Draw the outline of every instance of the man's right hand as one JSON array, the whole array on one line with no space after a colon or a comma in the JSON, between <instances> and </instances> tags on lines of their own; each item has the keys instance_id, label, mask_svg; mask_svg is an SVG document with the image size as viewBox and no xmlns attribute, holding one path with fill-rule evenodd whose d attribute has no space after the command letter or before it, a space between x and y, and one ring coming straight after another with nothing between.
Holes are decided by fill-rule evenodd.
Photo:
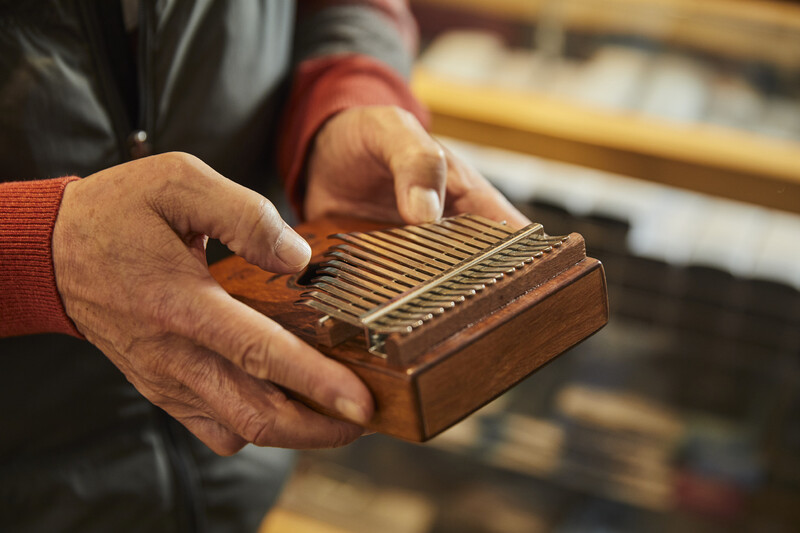
<instances>
[{"instance_id":1,"label":"man's right hand","mask_svg":"<svg viewBox=\"0 0 800 533\"><path fill-rule=\"evenodd\" d=\"M103 351L145 397L172 415L217 453L233 454L247 443L296 448L340 446L360 436L373 411L372 397L361 381L345 367L322 355L268 318L230 297L209 275L205 258L206 235L219 239L244 259L274 273L298 272L310 259L310 247L283 221L272 204L263 197L224 178L194 156L174 153L149 157L105 170L67 185L53 233L53 256L58 289L67 313L84 336ZM354 422L353 424L327 417L286 396L278 386L293 390Z\"/></svg>"}]
</instances>

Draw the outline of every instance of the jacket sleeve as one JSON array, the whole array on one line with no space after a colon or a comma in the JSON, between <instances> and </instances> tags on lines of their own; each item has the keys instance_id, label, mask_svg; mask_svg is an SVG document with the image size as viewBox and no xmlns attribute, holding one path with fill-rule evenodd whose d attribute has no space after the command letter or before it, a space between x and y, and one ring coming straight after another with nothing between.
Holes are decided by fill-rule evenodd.
<instances>
[{"instance_id":1,"label":"jacket sleeve","mask_svg":"<svg viewBox=\"0 0 800 533\"><path fill-rule=\"evenodd\" d=\"M51 243L54 224L57 216L64 189L68 183L79 178L68 177L48 180L0 183L0 337L5 337L37 333L57 332L82 337L66 314L56 286Z\"/></svg>"},{"instance_id":2,"label":"jacket sleeve","mask_svg":"<svg viewBox=\"0 0 800 533\"><path fill-rule=\"evenodd\" d=\"M278 157L279 168L291 203L297 214L301 213L305 190L304 172L307 155L315 134L328 118L340 111L351 107L371 105L396 105L411 112L425 125L429 124L427 112L411 93L407 81L417 43L417 27L405 0L312 0L300 3L297 16L295 47L295 68L289 100L283 116Z\"/></svg>"}]
</instances>

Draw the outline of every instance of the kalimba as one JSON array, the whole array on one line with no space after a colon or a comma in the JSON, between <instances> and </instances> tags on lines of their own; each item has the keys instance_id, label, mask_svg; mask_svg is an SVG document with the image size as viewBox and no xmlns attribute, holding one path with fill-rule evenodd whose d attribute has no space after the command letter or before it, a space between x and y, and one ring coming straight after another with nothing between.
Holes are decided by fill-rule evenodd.
<instances>
[{"instance_id":1,"label":"kalimba","mask_svg":"<svg viewBox=\"0 0 800 533\"><path fill-rule=\"evenodd\" d=\"M295 228L312 246L313 259L304 273L276 276L233 256L211 266L211 273L229 294L268 316L356 373L372 392L377 411L367 428L419 443L429 439L509 389L545 363L600 329L609 319L604 271L600 262L587 256L582 235L549 236L538 223L513 232L504 225L473 215L459 215L436 223L398 227L347 218L322 219Z\"/></svg>"}]
</instances>

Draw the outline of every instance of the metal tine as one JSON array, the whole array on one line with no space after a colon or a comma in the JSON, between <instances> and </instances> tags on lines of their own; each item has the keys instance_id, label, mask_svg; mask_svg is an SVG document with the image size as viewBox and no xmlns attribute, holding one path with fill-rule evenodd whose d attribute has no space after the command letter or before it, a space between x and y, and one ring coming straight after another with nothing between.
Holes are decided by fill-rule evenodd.
<instances>
[{"instance_id":1,"label":"metal tine","mask_svg":"<svg viewBox=\"0 0 800 533\"><path fill-rule=\"evenodd\" d=\"M489 272L500 271L505 272L516 269L517 266L523 264L517 259L510 261L498 261L486 262L473 266L469 271L484 272Z\"/></svg>"},{"instance_id":2,"label":"metal tine","mask_svg":"<svg viewBox=\"0 0 800 533\"><path fill-rule=\"evenodd\" d=\"M507 227L506 223L499 223L479 215L469 214L459 218L459 222L463 222L470 221L481 226L490 228L494 230L502 232L508 235L514 233L514 231Z\"/></svg>"},{"instance_id":3,"label":"metal tine","mask_svg":"<svg viewBox=\"0 0 800 533\"><path fill-rule=\"evenodd\" d=\"M382 327L377 333L379 333L382 335L390 335L393 333L410 333L414 330L414 326L401 325L396 327L386 326Z\"/></svg>"},{"instance_id":4,"label":"metal tine","mask_svg":"<svg viewBox=\"0 0 800 533\"><path fill-rule=\"evenodd\" d=\"M330 267L325 267L317 270L330 275L315 278L312 282L312 284L320 281L341 280L352 285L360 286L385 299L390 299L403 292L402 290L373 282L353 275L347 272L338 270Z\"/></svg>"},{"instance_id":5,"label":"metal tine","mask_svg":"<svg viewBox=\"0 0 800 533\"><path fill-rule=\"evenodd\" d=\"M477 268L488 268L486 269L504 268L512 270L520 269L525 266L525 261L518 258L508 258L504 260L497 260L485 263L484 265L478 265Z\"/></svg>"},{"instance_id":6,"label":"metal tine","mask_svg":"<svg viewBox=\"0 0 800 533\"><path fill-rule=\"evenodd\" d=\"M474 296L478 291L474 289L462 289L456 288L450 287L452 288L444 288L438 292L443 296L446 296L454 301L461 302L465 300L470 297Z\"/></svg>"},{"instance_id":7,"label":"metal tine","mask_svg":"<svg viewBox=\"0 0 800 533\"><path fill-rule=\"evenodd\" d=\"M449 308L455 305L453 298L448 298L443 296L424 293L419 295L416 299L412 300L412 303L421 307L429 308L433 309L442 307Z\"/></svg>"},{"instance_id":8,"label":"metal tine","mask_svg":"<svg viewBox=\"0 0 800 533\"><path fill-rule=\"evenodd\" d=\"M513 266L494 265L477 265L468 272L481 275L504 274L513 272L517 269Z\"/></svg>"},{"instance_id":9,"label":"metal tine","mask_svg":"<svg viewBox=\"0 0 800 533\"><path fill-rule=\"evenodd\" d=\"M430 292L433 292L446 295L459 294L466 296L472 296L477 292L485 288L482 284L473 282L467 283L457 278L452 278L441 284L432 288Z\"/></svg>"},{"instance_id":10,"label":"metal tine","mask_svg":"<svg viewBox=\"0 0 800 533\"><path fill-rule=\"evenodd\" d=\"M385 244L377 244L365 241L361 238L345 234L342 234L334 236L347 242L352 245L383 256L393 260L400 264L426 273L433 276L446 268L430 264L430 259L419 256L414 258L402 254Z\"/></svg>"},{"instance_id":11,"label":"metal tine","mask_svg":"<svg viewBox=\"0 0 800 533\"><path fill-rule=\"evenodd\" d=\"M532 261L531 254L519 254L507 253L504 250L503 253L489 259L485 264L496 265L519 265L521 266Z\"/></svg>"},{"instance_id":12,"label":"metal tine","mask_svg":"<svg viewBox=\"0 0 800 533\"><path fill-rule=\"evenodd\" d=\"M387 316L399 315L402 316L406 315L411 316L416 316L421 314L435 316L443 314L447 309L443 307L421 308L417 309L417 305L412 305L395 310Z\"/></svg>"},{"instance_id":13,"label":"metal tine","mask_svg":"<svg viewBox=\"0 0 800 533\"><path fill-rule=\"evenodd\" d=\"M543 252L547 253L552 252L553 246L548 243L532 243L530 244L521 244L520 247L521 247L520 251L528 251Z\"/></svg>"},{"instance_id":14,"label":"metal tine","mask_svg":"<svg viewBox=\"0 0 800 533\"><path fill-rule=\"evenodd\" d=\"M369 251L346 244L341 244L331 248L327 255L333 255L338 252L343 252L352 256L368 261L376 263L385 267L399 272L409 278L414 279L420 282L426 281L435 275L435 273L407 267L401 263L398 263L390 259L373 253Z\"/></svg>"},{"instance_id":15,"label":"metal tine","mask_svg":"<svg viewBox=\"0 0 800 533\"><path fill-rule=\"evenodd\" d=\"M394 312L380 319L379 322L382 324L394 324L401 323L405 320L407 320L403 318L403 313ZM430 312L427 316L419 317L420 323L415 323L414 327L418 327L422 326L425 322L429 322L439 315L435 315ZM409 320L414 320L414 318L410 316Z\"/></svg>"},{"instance_id":16,"label":"metal tine","mask_svg":"<svg viewBox=\"0 0 800 533\"><path fill-rule=\"evenodd\" d=\"M353 275L347 272L338 270L330 267L326 267L317 271L331 274L331 276L326 276L314 279L313 286L318 280L320 281L340 278L354 285L361 285L365 288L378 294L385 297L384 302L406 291L393 287L383 286L368 280ZM419 296L432 302L445 302L449 300L458 300L459 296L455 295L451 296L440 294L431 290ZM462 295L459 301L464 301ZM382 289L386 289L385 291L381 292Z\"/></svg>"},{"instance_id":17,"label":"metal tine","mask_svg":"<svg viewBox=\"0 0 800 533\"><path fill-rule=\"evenodd\" d=\"M434 261L444 264L446 269L458 263L461 259L450 257L443 257L441 253L432 249L428 246L422 246L403 238L398 237L387 232L375 232L368 234L362 234L365 238L369 237L389 244L398 249L398 253L403 253L407 251L413 252Z\"/></svg>"},{"instance_id":18,"label":"metal tine","mask_svg":"<svg viewBox=\"0 0 800 533\"><path fill-rule=\"evenodd\" d=\"M531 253L504 253L502 257L498 257L497 259L493 259L492 262L502 262L509 261L507 262L516 261L522 264L527 264L532 262L533 258Z\"/></svg>"},{"instance_id":19,"label":"metal tine","mask_svg":"<svg viewBox=\"0 0 800 533\"><path fill-rule=\"evenodd\" d=\"M352 265L336 260L331 260L326 263L324 268L318 271L323 272L330 273L337 276L339 272L343 272L360 279L366 279L377 285L382 286L399 294L405 292L412 287L406 282L401 283L377 273L374 274L355 267Z\"/></svg>"},{"instance_id":20,"label":"metal tine","mask_svg":"<svg viewBox=\"0 0 800 533\"><path fill-rule=\"evenodd\" d=\"M447 281L448 282L439 286L444 289L450 291L450 290L464 291L470 296L481 290L485 289L485 284L477 283L473 280L463 280L457 277Z\"/></svg>"},{"instance_id":21,"label":"metal tine","mask_svg":"<svg viewBox=\"0 0 800 533\"><path fill-rule=\"evenodd\" d=\"M491 227L482 225L472 221L462 214L462 216L447 218L441 220L441 224L446 226L453 230L470 235L474 237L480 237L490 243L494 243L506 237L512 232L498 224Z\"/></svg>"},{"instance_id":22,"label":"metal tine","mask_svg":"<svg viewBox=\"0 0 800 533\"><path fill-rule=\"evenodd\" d=\"M374 251L401 262L411 263L415 266L423 267L437 270L439 272L446 270L447 265L437 265L431 263L431 258L416 253L407 249L399 249L396 247L389 247L387 243L370 237L368 234L353 233L351 234L338 234L333 236L355 245Z\"/></svg>"},{"instance_id":23,"label":"metal tine","mask_svg":"<svg viewBox=\"0 0 800 533\"><path fill-rule=\"evenodd\" d=\"M541 258L544 254L544 252L542 251L537 251L530 256L534 259L536 259Z\"/></svg>"},{"instance_id":24,"label":"metal tine","mask_svg":"<svg viewBox=\"0 0 800 533\"><path fill-rule=\"evenodd\" d=\"M437 289L439 293L443 296L452 297L454 300L458 298L465 300L470 297L474 296L481 288L477 289L471 288L460 288L453 286L448 287L442 287L441 289Z\"/></svg>"},{"instance_id":25,"label":"metal tine","mask_svg":"<svg viewBox=\"0 0 800 533\"><path fill-rule=\"evenodd\" d=\"M347 313L343 312L339 309L333 306L311 299L307 299L300 302L305 305L309 306L321 312L344 322L359 326L361 326L360 320L357 316L353 316Z\"/></svg>"},{"instance_id":26,"label":"metal tine","mask_svg":"<svg viewBox=\"0 0 800 533\"><path fill-rule=\"evenodd\" d=\"M440 235L421 226L408 226L403 229L432 240L446 246L448 246L461 251L467 253L471 256L485 249L485 247L479 247L465 242Z\"/></svg>"},{"instance_id":27,"label":"metal tine","mask_svg":"<svg viewBox=\"0 0 800 533\"><path fill-rule=\"evenodd\" d=\"M404 320L395 320L387 321L370 328L373 331L380 333L386 333L397 332L397 331L409 333L415 328L423 325L424 321L419 319L414 321Z\"/></svg>"},{"instance_id":28,"label":"metal tine","mask_svg":"<svg viewBox=\"0 0 800 533\"><path fill-rule=\"evenodd\" d=\"M553 243L547 242L542 242L534 243L536 242L526 245L531 248L549 253L555 247L559 247L560 243L557 245Z\"/></svg>"},{"instance_id":29,"label":"metal tine","mask_svg":"<svg viewBox=\"0 0 800 533\"><path fill-rule=\"evenodd\" d=\"M438 301L432 300L428 300L422 297L412 302L412 305L417 306L428 309L438 308L444 311L455 307L456 303L453 299L443 299ZM422 302L419 300L423 300Z\"/></svg>"},{"instance_id":30,"label":"metal tine","mask_svg":"<svg viewBox=\"0 0 800 533\"><path fill-rule=\"evenodd\" d=\"M516 265L520 264L519 260L509 264L494 264L487 262L479 264L468 270L468 272L474 272L490 274L493 273L508 273L516 270Z\"/></svg>"},{"instance_id":31,"label":"metal tine","mask_svg":"<svg viewBox=\"0 0 800 533\"><path fill-rule=\"evenodd\" d=\"M389 318L391 319L393 318L397 320L420 320L425 321L429 320L433 318L433 313L429 312L421 312L405 311L398 309L382 318L383 319Z\"/></svg>"},{"instance_id":32,"label":"metal tine","mask_svg":"<svg viewBox=\"0 0 800 533\"><path fill-rule=\"evenodd\" d=\"M424 315L424 316L431 315L431 316L443 314L447 309L441 305L437 306L427 307L419 306L415 300L393 310L385 316L413 316Z\"/></svg>"},{"instance_id":33,"label":"metal tine","mask_svg":"<svg viewBox=\"0 0 800 533\"><path fill-rule=\"evenodd\" d=\"M436 241L432 241L428 238L416 234L405 228L393 228L395 229L388 230L395 235L426 247L437 252L457 258L459 261L467 258L473 255L472 252L456 249L450 246L446 246Z\"/></svg>"},{"instance_id":34,"label":"metal tine","mask_svg":"<svg viewBox=\"0 0 800 533\"><path fill-rule=\"evenodd\" d=\"M403 320L386 320L376 327L371 329L371 330L381 334L386 334L394 332L401 328L401 332L410 333L415 329L423 325L426 321L421 320L413 321L414 322Z\"/></svg>"},{"instance_id":35,"label":"metal tine","mask_svg":"<svg viewBox=\"0 0 800 533\"><path fill-rule=\"evenodd\" d=\"M376 303L364 299L356 296L348 291L345 291L331 285L317 287L319 291L331 296L344 300L354 306L363 308L365 312L376 307Z\"/></svg>"},{"instance_id":36,"label":"metal tine","mask_svg":"<svg viewBox=\"0 0 800 533\"><path fill-rule=\"evenodd\" d=\"M496 240L489 240L485 238L481 239L480 236L469 234L463 231L458 231L442 224L425 224L420 226L420 227L437 233L445 237L451 238L458 241L482 250L496 243Z\"/></svg>"},{"instance_id":37,"label":"metal tine","mask_svg":"<svg viewBox=\"0 0 800 533\"><path fill-rule=\"evenodd\" d=\"M364 313L364 309L354 305L350 302L319 291L313 291L303 294L304 297L313 298L322 302L330 305L348 314L359 317Z\"/></svg>"},{"instance_id":38,"label":"metal tine","mask_svg":"<svg viewBox=\"0 0 800 533\"><path fill-rule=\"evenodd\" d=\"M379 305L390 299L376 294L375 293L344 281L340 279L327 276L314 283L314 287L336 295L336 293L328 289L328 287L353 294L363 300L372 302L372 307Z\"/></svg>"},{"instance_id":39,"label":"metal tine","mask_svg":"<svg viewBox=\"0 0 800 533\"><path fill-rule=\"evenodd\" d=\"M354 256L350 256L341 252L332 252L329 255L346 263L359 268L367 270L380 275L396 283L407 284L409 288L416 286L418 280L414 279L410 279L406 276L398 272L387 269L375 264L370 263Z\"/></svg>"},{"instance_id":40,"label":"metal tine","mask_svg":"<svg viewBox=\"0 0 800 533\"><path fill-rule=\"evenodd\" d=\"M475 222L466 217L460 217L455 219L450 219L446 221L452 225L457 225L473 232L477 231L478 232L496 240L504 238L513 232L502 226L496 227L489 227Z\"/></svg>"},{"instance_id":41,"label":"metal tine","mask_svg":"<svg viewBox=\"0 0 800 533\"><path fill-rule=\"evenodd\" d=\"M402 228L397 228L391 231L398 233L402 232L405 237L410 238L413 236L421 240L422 244L438 250L442 252L456 256L462 259L469 258L479 251L474 246L466 245L461 241L447 238L415 226L406 226Z\"/></svg>"},{"instance_id":42,"label":"metal tine","mask_svg":"<svg viewBox=\"0 0 800 533\"><path fill-rule=\"evenodd\" d=\"M434 293L430 291L420 296L420 297L426 300L444 305L448 302L459 303L465 300L464 295L451 295L439 293Z\"/></svg>"},{"instance_id":43,"label":"metal tine","mask_svg":"<svg viewBox=\"0 0 800 533\"><path fill-rule=\"evenodd\" d=\"M414 324L410 325L404 324L393 326L386 325L379 328L376 328L375 332L385 335L393 333L411 333L415 327L422 324L421 320L418 325Z\"/></svg>"},{"instance_id":44,"label":"metal tine","mask_svg":"<svg viewBox=\"0 0 800 533\"><path fill-rule=\"evenodd\" d=\"M491 285L497 282L497 278L490 274L478 272L470 271L465 271L460 275L466 278L469 283L475 283L477 279L482 284L487 285Z\"/></svg>"},{"instance_id":45,"label":"metal tine","mask_svg":"<svg viewBox=\"0 0 800 533\"><path fill-rule=\"evenodd\" d=\"M395 328L399 326L408 326L412 328L420 327L426 322L430 321L434 316L430 315L420 318L418 317L400 317L389 315L387 315L374 323L375 329L379 330L383 328Z\"/></svg>"},{"instance_id":46,"label":"metal tine","mask_svg":"<svg viewBox=\"0 0 800 533\"><path fill-rule=\"evenodd\" d=\"M462 295L452 295L446 298L443 296L441 300L436 301L440 306L446 309L453 309L456 305L461 303L466 300L466 297Z\"/></svg>"},{"instance_id":47,"label":"metal tine","mask_svg":"<svg viewBox=\"0 0 800 533\"><path fill-rule=\"evenodd\" d=\"M536 240L521 242L507 248L508 250L517 251L543 250L552 245L549 243Z\"/></svg>"},{"instance_id":48,"label":"metal tine","mask_svg":"<svg viewBox=\"0 0 800 533\"><path fill-rule=\"evenodd\" d=\"M395 287L389 287L375 283L348 272L331 267L325 267L317 271L330 275L315 278L311 286L318 287L320 282L325 282L337 285L340 279L348 284L350 287L340 287L346 290L353 291L357 287L363 287L364 291L364 296L367 297L366 291L372 291L372 298L379 296L383 299L379 304L382 304L405 291ZM421 295L421 297L432 302L436 305L440 306L447 302L458 299L458 296L452 297L431 292ZM463 295L460 301L463 301Z\"/></svg>"},{"instance_id":49,"label":"metal tine","mask_svg":"<svg viewBox=\"0 0 800 533\"><path fill-rule=\"evenodd\" d=\"M531 244L538 243L542 245L546 245L553 246L557 247L563 245L561 244L567 240L564 236L545 236L537 237L535 236L528 241Z\"/></svg>"},{"instance_id":50,"label":"metal tine","mask_svg":"<svg viewBox=\"0 0 800 533\"><path fill-rule=\"evenodd\" d=\"M569 235L551 235L544 233L541 235L534 236L534 239L549 242L564 242L569 240Z\"/></svg>"},{"instance_id":51,"label":"metal tine","mask_svg":"<svg viewBox=\"0 0 800 533\"><path fill-rule=\"evenodd\" d=\"M523 258L527 257L528 258L532 258L536 253L540 253L543 250L533 249L531 250L504 250L502 255L509 257Z\"/></svg>"}]
</instances>

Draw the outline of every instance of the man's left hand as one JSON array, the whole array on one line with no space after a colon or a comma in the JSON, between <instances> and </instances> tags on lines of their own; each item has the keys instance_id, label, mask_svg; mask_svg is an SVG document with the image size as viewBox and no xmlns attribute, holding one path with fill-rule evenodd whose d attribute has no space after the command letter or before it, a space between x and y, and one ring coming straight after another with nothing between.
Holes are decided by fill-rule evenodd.
<instances>
[{"instance_id":1,"label":"man's left hand","mask_svg":"<svg viewBox=\"0 0 800 533\"><path fill-rule=\"evenodd\" d=\"M310 220L326 215L354 215L371 219L416 224L433 221L441 217L467 212L499 221L505 220L515 229L530 223L506 198L475 170L448 151L429 135L411 113L396 107L357 107L340 112L325 123L318 133L308 164L308 186L303 215Z\"/></svg>"}]
</instances>

